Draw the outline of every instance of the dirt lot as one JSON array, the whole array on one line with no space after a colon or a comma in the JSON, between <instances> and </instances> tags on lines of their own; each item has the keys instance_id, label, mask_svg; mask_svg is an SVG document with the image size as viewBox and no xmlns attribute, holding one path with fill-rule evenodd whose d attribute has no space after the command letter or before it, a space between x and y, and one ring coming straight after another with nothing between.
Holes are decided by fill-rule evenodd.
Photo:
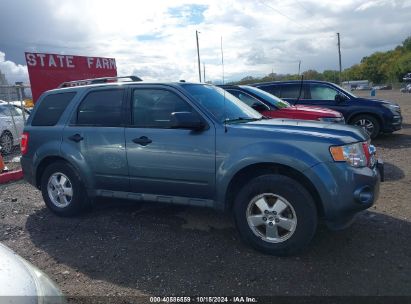
<instances>
[{"instance_id":1,"label":"dirt lot","mask_svg":"<svg viewBox=\"0 0 411 304\"><path fill-rule=\"evenodd\" d=\"M0 241L10 247L44 271L57 282L65 294L72 296L79 295L315 295L411 295L411 205L411 96L394 92L378 92L378 97L394 100L402 106L404 121L404 129L394 134L382 136L374 142L386 165L386 182L382 184L380 198L374 207L360 216L349 229L338 232L331 232L321 227L307 252L297 257L279 258L264 255L254 251L242 244L229 216L216 213L210 210L149 204L144 205L114 201L101 201L93 212L71 219L58 218L45 209L40 192L22 181L0 187Z\"/></svg>"}]
</instances>

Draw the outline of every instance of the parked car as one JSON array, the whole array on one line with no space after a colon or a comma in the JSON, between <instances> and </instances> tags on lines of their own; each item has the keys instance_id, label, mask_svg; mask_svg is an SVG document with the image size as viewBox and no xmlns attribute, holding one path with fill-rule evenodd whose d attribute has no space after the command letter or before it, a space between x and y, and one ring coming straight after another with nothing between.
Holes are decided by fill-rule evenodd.
<instances>
[{"instance_id":1,"label":"parked car","mask_svg":"<svg viewBox=\"0 0 411 304\"><path fill-rule=\"evenodd\" d=\"M374 99L362 98L358 97L335 84L329 82L308 80L303 82L301 97L298 99L300 93L301 81L287 81L260 83L252 85L279 97L294 105L298 104L305 105L310 105L329 108L342 113L344 116L346 123L363 127L372 138L377 137L381 132L389 133L402 129L402 119L401 110L399 105L390 101Z\"/></svg>"},{"instance_id":2,"label":"parked car","mask_svg":"<svg viewBox=\"0 0 411 304\"><path fill-rule=\"evenodd\" d=\"M411 93L411 84L406 85L403 89L402 87L400 90L400 92L405 93Z\"/></svg>"},{"instance_id":3,"label":"parked car","mask_svg":"<svg viewBox=\"0 0 411 304\"><path fill-rule=\"evenodd\" d=\"M372 89L377 90L392 90L392 86L390 85L376 85L378 86L373 86Z\"/></svg>"},{"instance_id":4,"label":"parked car","mask_svg":"<svg viewBox=\"0 0 411 304\"><path fill-rule=\"evenodd\" d=\"M0 146L3 148L1 153L6 154L10 154L13 150L15 146L19 145L21 139L21 135L24 127L24 119L22 114L22 110L13 105L4 102L0 104Z\"/></svg>"},{"instance_id":5,"label":"parked car","mask_svg":"<svg viewBox=\"0 0 411 304\"><path fill-rule=\"evenodd\" d=\"M65 299L61 291L52 280L47 277L47 275L4 245L0 243L0 297L2 303L58 303L66 303Z\"/></svg>"},{"instance_id":6,"label":"parked car","mask_svg":"<svg viewBox=\"0 0 411 304\"><path fill-rule=\"evenodd\" d=\"M403 80L407 82L407 81L411 81L411 73L406 73L408 74L404 75Z\"/></svg>"},{"instance_id":7,"label":"parked car","mask_svg":"<svg viewBox=\"0 0 411 304\"><path fill-rule=\"evenodd\" d=\"M370 208L378 197L380 180L374 146L369 144L369 137L363 129L341 124L283 119L268 119L222 89L212 85L183 82L173 83L148 83L131 81L62 88L46 92L38 100L25 126L21 146L22 153L21 162L25 179L41 190L46 206L59 216L74 216L88 206L91 199L97 196L208 207L233 213L240 236L253 247L269 254L282 255L294 254L306 246L313 237L319 220L336 229L345 227L359 211Z\"/></svg>"},{"instance_id":8,"label":"parked car","mask_svg":"<svg viewBox=\"0 0 411 304\"><path fill-rule=\"evenodd\" d=\"M341 113L335 111L330 109L310 106L297 105L295 106L269 93L255 87L247 86L243 85L239 86L229 85L219 86L248 105L267 117L276 118L283 118L307 120L314 120L339 123L344 123L344 118Z\"/></svg>"}]
</instances>

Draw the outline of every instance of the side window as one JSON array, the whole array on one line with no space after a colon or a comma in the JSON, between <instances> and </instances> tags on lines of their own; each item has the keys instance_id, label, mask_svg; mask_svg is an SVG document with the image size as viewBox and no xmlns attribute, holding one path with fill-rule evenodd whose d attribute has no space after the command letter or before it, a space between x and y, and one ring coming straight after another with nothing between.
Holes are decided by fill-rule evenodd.
<instances>
[{"instance_id":1,"label":"side window","mask_svg":"<svg viewBox=\"0 0 411 304\"><path fill-rule=\"evenodd\" d=\"M10 110L10 114L14 116L22 116L22 110L14 106L10 106L9 108Z\"/></svg>"},{"instance_id":2,"label":"side window","mask_svg":"<svg viewBox=\"0 0 411 304\"><path fill-rule=\"evenodd\" d=\"M339 93L336 90L328 86L323 85L319 84L311 84L310 87L311 99L318 100L335 100L335 96Z\"/></svg>"},{"instance_id":3,"label":"side window","mask_svg":"<svg viewBox=\"0 0 411 304\"><path fill-rule=\"evenodd\" d=\"M67 106L74 97L76 93L74 92L67 92L69 93L52 94L45 97L40 103L33 118L31 125L34 126L54 126L58 121L65 110Z\"/></svg>"},{"instance_id":4,"label":"side window","mask_svg":"<svg viewBox=\"0 0 411 304\"><path fill-rule=\"evenodd\" d=\"M278 97L280 97L280 86L276 85L268 85L266 86L262 86L258 88L261 89L269 93Z\"/></svg>"},{"instance_id":5,"label":"side window","mask_svg":"<svg viewBox=\"0 0 411 304\"><path fill-rule=\"evenodd\" d=\"M171 128L171 114L174 112L193 112L193 108L180 97L174 93L166 90L156 89L134 89L132 97L132 125L136 127L151 128Z\"/></svg>"},{"instance_id":6,"label":"side window","mask_svg":"<svg viewBox=\"0 0 411 304\"><path fill-rule=\"evenodd\" d=\"M236 97L249 106L254 108L255 107L261 107L259 108L266 107L268 110L268 107L258 100L252 96L249 95L249 94L242 92L238 90L228 90L229 94L230 93Z\"/></svg>"},{"instance_id":7,"label":"side window","mask_svg":"<svg viewBox=\"0 0 411 304\"><path fill-rule=\"evenodd\" d=\"M281 87L281 98L287 98L296 99L299 97L300 93L300 89L301 85L299 84L286 84ZM305 97L304 96L304 86L301 91L301 98Z\"/></svg>"},{"instance_id":8,"label":"side window","mask_svg":"<svg viewBox=\"0 0 411 304\"><path fill-rule=\"evenodd\" d=\"M6 105L0 105L0 116L8 116L6 117L10 116L10 112Z\"/></svg>"},{"instance_id":9,"label":"side window","mask_svg":"<svg viewBox=\"0 0 411 304\"><path fill-rule=\"evenodd\" d=\"M101 126L114 127L121 126L123 121L122 108L124 89L112 89L110 90L102 90L91 92L85 96L78 109L77 116L77 125Z\"/></svg>"}]
</instances>

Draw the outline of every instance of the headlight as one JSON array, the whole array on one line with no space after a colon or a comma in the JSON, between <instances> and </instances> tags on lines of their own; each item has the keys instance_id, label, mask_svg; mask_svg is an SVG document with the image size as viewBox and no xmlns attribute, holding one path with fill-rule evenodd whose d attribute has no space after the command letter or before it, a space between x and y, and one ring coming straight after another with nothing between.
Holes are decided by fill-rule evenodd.
<instances>
[{"instance_id":1,"label":"headlight","mask_svg":"<svg viewBox=\"0 0 411 304\"><path fill-rule=\"evenodd\" d=\"M339 146L330 146L330 152L332 157L335 161L342 162L346 162L350 165L354 167L364 167L368 165L369 157L369 151L366 156L366 149L368 152L368 142L360 143L356 143L347 145Z\"/></svg>"},{"instance_id":2,"label":"headlight","mask_svg":"<svg viewBox=\"0 0 411 304\"><path fill-rule=\"evenodd\" d=\"M345 123L344 117L340 116L342 117L323 117L317 119L320 121L328 122L339 123Z\"/></svg>"},{"instance_id":3,"label":"headlight","mask_svg":"<svg viewBox=\"0 0 411 304\"><path fill-rule=\"evenodd\" d=\"M400 106L395 104L383 104L383 106L396 113L401 112Z\"/></svg>"}]
</instances>

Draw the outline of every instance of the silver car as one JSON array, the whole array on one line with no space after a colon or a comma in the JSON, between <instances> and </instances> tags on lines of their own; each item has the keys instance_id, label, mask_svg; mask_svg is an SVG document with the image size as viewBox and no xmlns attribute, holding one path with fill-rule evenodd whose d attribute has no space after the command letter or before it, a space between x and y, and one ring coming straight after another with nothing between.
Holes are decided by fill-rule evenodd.
<instances>
[{"instance_id":1,"label":"silver car","mask_svg":"<svg viewBox=\"0 0 411 304\"><path fill-rule=\"evenodd\" d=\"M24 120L22 110L13 105L2 102L0 105L0 145L2 148L2 154L8 154L12 152L14 147L20 144L21 136L24 126Z\"/></svg>"},{"instance_id":2,"label":"silver car","mask_svg":"<svg viewBox=\"0 0 411 304\"><path fill-rule=\"evenodd\" d=\"M7 247L1 244L0 245L0 303L34 303L66 303L65 299L59 288L41 271Z\"/></svg>"}]
</instances>

